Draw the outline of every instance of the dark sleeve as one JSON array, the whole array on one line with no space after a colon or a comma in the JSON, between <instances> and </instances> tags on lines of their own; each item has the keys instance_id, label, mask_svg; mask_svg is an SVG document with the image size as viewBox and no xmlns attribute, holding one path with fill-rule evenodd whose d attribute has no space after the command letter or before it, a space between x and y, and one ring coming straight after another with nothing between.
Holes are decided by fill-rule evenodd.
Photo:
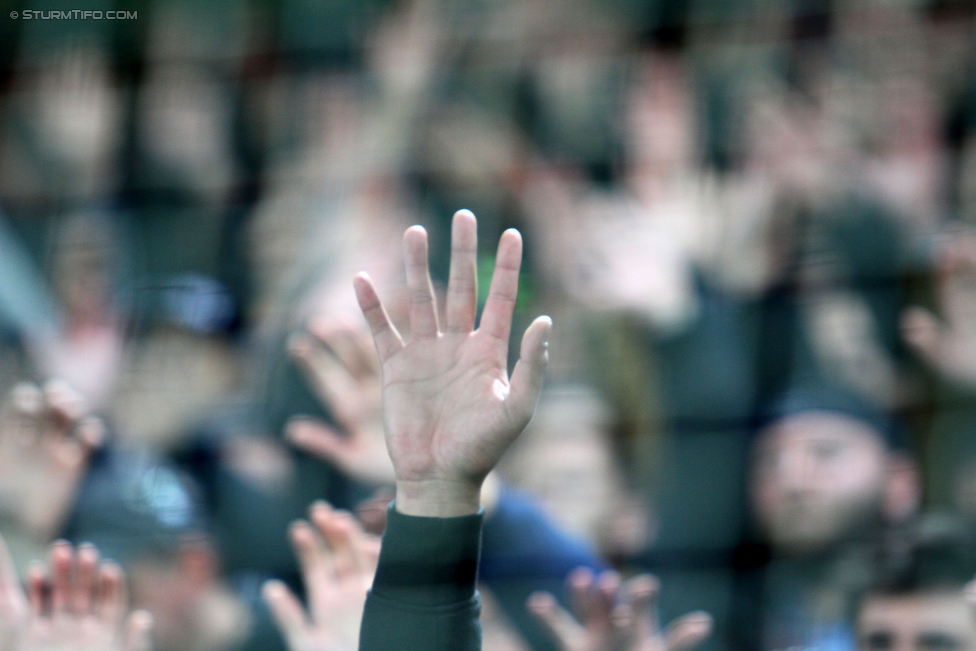
<instances>
[{"instance_id":1,"label":"dark sleeve","mask_svg":"<svg viewBox=\"0 0 976 651\"><path fill-rule=\"evenodd\" d=\"M481 651L480 603L476 588L483 514L449 518L414 517L397 513L391 503L375 580L366 600L360 636L360 651Z\"/></svg>"}]
</instances>

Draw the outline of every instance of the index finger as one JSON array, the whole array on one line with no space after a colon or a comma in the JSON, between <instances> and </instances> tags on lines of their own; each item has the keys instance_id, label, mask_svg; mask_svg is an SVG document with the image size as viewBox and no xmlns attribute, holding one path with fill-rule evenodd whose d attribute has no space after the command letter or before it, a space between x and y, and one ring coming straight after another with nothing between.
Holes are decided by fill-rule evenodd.
<instances>
[{"instance_id":1,"label":"index finger","mask_svg":"<svg viewBox=\"0 0 976 651\"><path fill-rule=\"evenodd\" d=\"M374 285L369 277L364 271L354 277L354 288L360 308L369 326L381 362L385 362L388 358L404 347L403 340L391 321L387 312L379 298Z\"/></svg>"}]
</instances>

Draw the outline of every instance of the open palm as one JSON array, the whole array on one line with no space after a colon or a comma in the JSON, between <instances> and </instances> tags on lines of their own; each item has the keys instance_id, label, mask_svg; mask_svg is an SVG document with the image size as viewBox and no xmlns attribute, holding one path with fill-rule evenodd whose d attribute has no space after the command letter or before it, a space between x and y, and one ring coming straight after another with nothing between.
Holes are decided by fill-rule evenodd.
<instances>
[{"instance_id":1,"label":"open palm","mask_svg":"<svg viewBox=\"0 0 976 651\"><path fill-rule=\"evenodd\" d=\"M710 635L712 628L712 617L705 612L699 611L681 616L664 629L659 626L656 614L660 583L651 575L639 575L622 584L617 572L607 571L596 577L588 568L579 568L569 575L566 588L577 618L561 607L550 593L538 592L531 595L527 605L530 611L550 633L562 651L686 651L698 645Z\"/></svg>"},{"instance_id":2,"label":"open palm","mask_svg":"<svg viewBox=\"0 0 976 651\"><path fill-rule=\"evenodd\" d=\"M298 521L291 526L290 535L300 566L309 609L307 613L296 595L280 581L269 581L264 587L264 596L274 618L287 643L289 651L352 651L357 648L363 607L376 571L380 546L379 539L366 533L349 513L335 510L326 502L316 502L310 509L310 522Z\"/></svg>"},{"instance_id":3,"label":"open palm","mask_svg":"<svg viewBox=\"0 0 976 651\"><path fill-rule=\"evenodd\" d=\"M514 230L505 231L499 243L496 266L479 328L475 329L477 298L476 262L477 250L477 225L473 214L465 210L455 213L452 230L452 248L444 330L438 322L436 303L428 269L427 235L423 228L414 225L404 234L404 251L409 300L411 340L406 344L391 322L368 276L361 274L354 279L357 298L370 327L382 365L386 442L396 471L399 509L409 503L411 496L430 493L475 501L482 481L531 418L541 386L547 360L547 345L551 322L548 317L537 317L524 334L519 359L509 379L507 368L508 343L517 292L522 250L521 236Z\"/></svg>"}]
</instances>

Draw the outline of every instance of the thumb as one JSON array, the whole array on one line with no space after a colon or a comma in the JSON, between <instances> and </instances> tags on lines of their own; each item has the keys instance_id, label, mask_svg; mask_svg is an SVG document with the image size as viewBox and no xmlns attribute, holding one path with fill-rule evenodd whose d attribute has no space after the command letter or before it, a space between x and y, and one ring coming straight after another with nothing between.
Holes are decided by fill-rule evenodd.
<instances>
[{"instance_id":1,"label":"thumb","mask_svg":"<svg viewBox=\"0 0 976 651\"><path fill-rule=\"evenodd\" d=\"M322 459L341 464L349 457L350 441L332 428L321 422L307 418L297 417L288 422L285 433L288 440L298 448Z\"/></svg>"},{"instance_id":2,"label":"thumb","mask_svg":"<svg viewBox=\"0 0 976 651\"><path fill-rule=\"evenodd\" d=\"M533 412L541 390L548 362L548 346L553 321L547 316L540 316L535 319L527 329L523 337L520 350L520 357L512 373L510 387L510 395L516 410L528 420Z\"/></svg>"},{"instance_id":3,"label":"thumb","mask_svg":"<svg viewBox=\"0 0 976 651\"><path fill-rule=\"evenodd\" d=\"M943 337L942 328L936 316L926 309L914 305L904 310L901 317L901 328L903 337L910 347L923 357L927 362L936 363L940 361Z\"/></svg>"},{"instance_id":4,"label":"thumb","mask_svg":"<svg viewBox=\"0 0 976 651\"><path fill-rule=\"evenodd\" d=\"M308 626L308 622L302 604L290 589L283 582L276 580L269 580L262 586L262 596L279 630L289 643L289 646L303 637Z\"/></svg>"},{"instance_id":5,"label":"thumb","mask_svg":"<svg viewBox=\"0 0 976 651\"><path fill-rule=\"evenodd\" d=\"M711 633L713 626L713 619L707 612L699 611L684 615L670 624L664 633L666 651L682 651L696 646L705 640Z\"/></svg>"}]
</instances>

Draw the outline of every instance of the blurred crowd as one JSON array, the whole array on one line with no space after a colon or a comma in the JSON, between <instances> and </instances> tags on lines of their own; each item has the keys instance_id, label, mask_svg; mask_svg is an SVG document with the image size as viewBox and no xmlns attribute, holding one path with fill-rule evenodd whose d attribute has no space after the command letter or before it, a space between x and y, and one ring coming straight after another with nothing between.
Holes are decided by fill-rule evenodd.
<instances>
[{"instance_id":1,"label":"blurred crowd","mask_svg":"<svg viewBox=\"0 0 976 651\"><path fill-rule=\"evenodd\" d=\"M306 594L308 550L352 536L369 550L384 527L394 474L383 440L379 364L351 286L355 272L368 270L398 325L408 320L399 236L412 223L428 229L435 292L446 293L452 213L467 207L479 217L481 306L502 231L516 226L526 240L510 363L524 327L540 312L553 317L549 374L534 419L485 486L486 519L480 571L485 651L602 650L566 645L525 601L541 590L568 604L575 568L658 576L660 621L703 609L714 621L707 651L976 651L976 608L963 594L976 569L976 6L965 0L221 0L5 1L0 6L0 530L20 577L55 539L91 544L125 570L132 604L151 613L156 650L292 649L320 649L282 636L282 600ZM94 566L88 548L58 545L49 564ZM50 11L126 10L125 20L65 19ZM335 626L359 630L355 613Z\"/></svg>"}]
</instances>

